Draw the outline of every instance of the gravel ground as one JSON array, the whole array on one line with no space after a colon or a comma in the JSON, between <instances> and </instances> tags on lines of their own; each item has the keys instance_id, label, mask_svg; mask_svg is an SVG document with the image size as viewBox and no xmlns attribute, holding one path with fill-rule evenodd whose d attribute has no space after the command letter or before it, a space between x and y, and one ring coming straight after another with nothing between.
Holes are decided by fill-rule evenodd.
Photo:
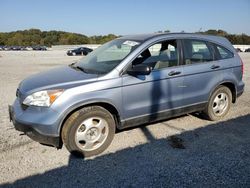
<instances>
[{"instance_id":1,"label":"gravel ground","mask_svg":"<svg viewBox=\"0 0 250 188\"><path fill-rule=\"evenodd\" d=\"M41 145L33 141L14 130L12 124L8 121L7 105L14 101L16 88L19 82L29 75L64 64L68 64L79 59L79 57L67 57L64 51L28 52L0 52L0 173L0 187L126 187L250 187L250 72L250 53L240 53L245 65L245 71L244 80L246 85L245 92L231 110L229 114L222 122L211 122L204 120L196 114L182 116L167 121L118 132L111 145L105 152L98 156L86 159L76 158L68 153L65 148L58 150L54 148Z\"/></svg>"}]
</instances>

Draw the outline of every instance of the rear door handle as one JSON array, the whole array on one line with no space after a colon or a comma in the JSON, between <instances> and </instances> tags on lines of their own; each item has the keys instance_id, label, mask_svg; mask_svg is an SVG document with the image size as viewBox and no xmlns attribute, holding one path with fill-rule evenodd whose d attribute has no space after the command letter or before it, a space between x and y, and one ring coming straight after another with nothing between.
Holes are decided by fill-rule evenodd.
<instances>
[{"instance_id":1,"label":"rear door handle","mask_svg":"<svg viewBox=\"0 0 250 188\"><path fill-rule=\"evenodd\" d=\"M212 64L211 69L217 69L221 67L218 65L213 65Z\"/></svg>"},{"instance_id":2,"label":"rear door handle","mask_svg":"<svg viewBox=\"0 0 250 188\"><path fill-rule=\"evenodd\" d=\"M169 76L173 76L181 74L181 72L179 71L172 71L168 73Z\"/></svg>"}]
</instances>

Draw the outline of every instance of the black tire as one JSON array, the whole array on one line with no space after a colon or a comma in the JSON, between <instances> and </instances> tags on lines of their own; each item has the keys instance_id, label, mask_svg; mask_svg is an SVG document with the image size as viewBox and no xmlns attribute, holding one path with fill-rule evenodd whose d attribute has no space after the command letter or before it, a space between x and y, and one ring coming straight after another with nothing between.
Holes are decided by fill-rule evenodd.
<instances>
[{"instance_id":1,"label":"black tire","mask_svg":"<svg viewBox=\"0 0 250 188\"><path fill-rule=\"evenodd\" d=\"M211 95L207 105L206 106L205 110L203 112L205 116L208 120L215 121L222 119L229 111L232 103L232 94L231 90L227 87L223 86L219 86ZM218 105L215 101L216 97L218 97L218 99L221 95L219 94L225 94L225 95L227 98L227 105L220 111L223 111L219 113L219 109L218 112L214 112L217 110L214 110L216 106L217 105ZM223 104L222 105L223 107Z\"/></svg>"},{"instance_id":2,"label":"black tire","mask_svg":"<svg viewBox=\"0 0 250 188\"><path fill-rule=\"evenodd\" d=\"M114 137L116 127L115 125L115 121L113 115L108 111L102 107L98 106L90 106L81 109L73 113L66 121L63 126L61 136L62 136L62 140L65 146L68 150L70 152L75 155L79 156L88 157L99 154L105 150L111 143ZM91 129L86 128L82 131L82 127L81 126L85 127L86 126L82 123L92 118L96 118L96 117L102 120L104 120L106 127L99 131L99 134L103 134L103 130L107 131L107 135L105 140L101 143L96 142L98 143L95 145L99 146L95 149L91 150L84 149L85 145L88 142L85 140L77 142L77 136L78 132L83 133L91 137L93 135L87 133L92 129L95 129L95 125L93 124ZM93 140L88 140L91 141Z\"/></svg>"}]
</instances>

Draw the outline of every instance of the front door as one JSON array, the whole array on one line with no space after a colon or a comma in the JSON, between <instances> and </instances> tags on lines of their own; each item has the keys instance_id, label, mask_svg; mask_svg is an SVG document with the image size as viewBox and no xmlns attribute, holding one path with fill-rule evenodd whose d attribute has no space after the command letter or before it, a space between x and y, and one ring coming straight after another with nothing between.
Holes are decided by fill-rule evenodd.
<instances>
[{"instance_id":1,"label":"front door","mask_svg":"<svg viewBox=\"0 0 250 188\"><path fill-rule=\"evenodd\" d=\"M124 119L132 120L131 124L137 124L149 122L157 120L162 119L161 114L177 108L182 106L182 95L183 87L182 68L179 64L179 46L177 40L168 40L166 41L160 42L153 45L142 52L132 63L131 68L139 64L144 64L149 66L152 68L152 72L148 75L134 75L124 74L122 78L122 82L123 109ZM146 122L132 122L139 118L139 119Z\"/></svg>"}]
</instances>

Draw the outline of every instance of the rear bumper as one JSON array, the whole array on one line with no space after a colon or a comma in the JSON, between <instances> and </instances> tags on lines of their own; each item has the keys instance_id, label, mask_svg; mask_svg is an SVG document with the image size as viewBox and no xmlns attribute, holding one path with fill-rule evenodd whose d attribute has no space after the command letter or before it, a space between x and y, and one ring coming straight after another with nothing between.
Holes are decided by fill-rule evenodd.
<instances>
[{"instance_id":1,"label":"rear bumper","mask_svg":"<svg viewBox=\"0 0 250 188\"><path fill-rule=\"evenodd\" d=\"M238 85L237 90L237 95L236 93L237 98L241 96L243 94L245 85L244 82L242 82Z\"/></svg>"},{"instance_id":2,"label":"rear bumper","mask_svg":"<svg viewBox=\"0 0 250 188\"><path fill-rule=\"evenodd\" d=\"M237 98L241 96L243 94L244 90L245 89L242 90L238 92L237 93Z\"/></svg>"}]
</instances>

